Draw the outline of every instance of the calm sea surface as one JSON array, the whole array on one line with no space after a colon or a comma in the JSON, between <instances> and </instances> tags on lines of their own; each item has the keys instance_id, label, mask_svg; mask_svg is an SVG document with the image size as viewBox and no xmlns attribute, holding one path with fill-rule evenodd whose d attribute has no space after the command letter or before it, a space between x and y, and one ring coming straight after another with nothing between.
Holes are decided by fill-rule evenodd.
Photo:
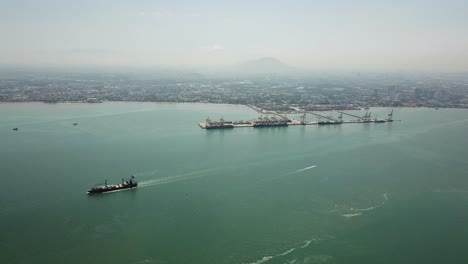
<instances>
[{"instance_id":1,"label":"calm sea surface","mask_svg":"<svg viewBox=\"0 0 468 264\"><path fill-rule=\"evenodd\" d=\"M195 104L115 103L93 104L27 104L0 104L0 263L268 263L468 263L468 110L395 109L394 117L402 122L378 124L350 124L322 127L315 126L279 128L239 128L221 131L205 131L196 125L210 115L214 120L223 116L228 120L249 120L259 115L245 106ZM132 174L136 176L141 188L94 196L85 195L88 188L107 179L112 184ZM390 109L376 108L370 110L380 118L385 118ZM309 122L317 119L308 115Z\"/></svg>"}]
</instances>

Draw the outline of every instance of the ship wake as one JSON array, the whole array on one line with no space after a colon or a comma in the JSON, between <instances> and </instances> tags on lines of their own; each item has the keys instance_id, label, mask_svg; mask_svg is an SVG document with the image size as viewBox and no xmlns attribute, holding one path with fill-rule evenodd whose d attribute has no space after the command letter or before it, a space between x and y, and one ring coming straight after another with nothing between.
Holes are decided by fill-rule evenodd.
<instances>
[{"instance_id":1,"label":"ship wake","mask_svg":"<svg viewBox=\"0 0 468 264\"><path fill-rule=\"evenodd\" d=\"M298 173L312 169L316 167L316 165L311 165L313 166L309 166L295 171L285 174L288 175L289 175L293 174Z\"/></svg>"},{"instance_id":2,"label":"ship wake","mask_svg":"<svg viewBox=\"0 0 468 264\"><path fill-rule=\"evenodd\" d=\"M253 262L247 263L250 264L259 264L267 262L276 258L280 258L285 256L288 255L294 251L299 251L304 249L308 247L312 242L315 243L325 240L333 239L335 237L331 236L324 236L320 237L316 237L309 240L305 240L303 245L297 247L293 247L281 253L274 255L263 256L263 257Z\"/></svg>"},{"instance_id":3,"label":"ship wake","mask_svg":"<svg viewBox=\"0 0 468 264\"><path fill-rule=\"evenodd\" d=\"M312 165L314 166L311 166L298 170L292 173L296 173L304 171L309 170L316 167L316 165Z\"/></svg>"},{"instance_id":4,"label":"ship wake","mask_svg":"<svg viewBox=\"0 0 468 264\"><path fill-rule=\"evenodd\" d=\"M203 170L182 174L180 175L170 176L139 182L138 187L145 187L163 184L166 184L171 183L199 178L203 177L208 176L207 172L210 172L216 170L214 169L206 169L208 170Z\"/></svg>"},{"instance_id":5,"label":"ship wake","mask_svg":"<svg viewBox=\"0 0 468 264\"><path fill-rule=\"evenodd\" d=\"M349 208L349 213L342 214L343 217L348 218L359 216L361 216L366 212L374 210L379 208L385 205L389 200L388 194L386 193L382 194L383 200L380 204L366 208Z\"/></svg>"},{"instance_id":6,"label":"ship wake","mask_svg":"<svg viewBox=\"0 0 468 264\"><path fill-rule=\"evenodd\" d=\"M251 264L260 264L266 262L270 260L278 257L285 256L290 253L297 249L296 248L292 248L282 253L272 256L265 256L258 260L254 262L248 263Z\"/></svg>"}]
</instances>

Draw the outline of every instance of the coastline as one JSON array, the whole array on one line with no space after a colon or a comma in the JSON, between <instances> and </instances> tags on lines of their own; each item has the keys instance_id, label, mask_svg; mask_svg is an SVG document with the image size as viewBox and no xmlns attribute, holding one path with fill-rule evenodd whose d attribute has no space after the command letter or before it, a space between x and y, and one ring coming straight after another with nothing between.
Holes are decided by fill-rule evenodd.
<instances>
[{"instance_id":1,"label":"coastline","mask_svg":"<svg viewBox=\"0 0 468 264\"><path fill-rule=\"evenodd\" d=\"M120 103L137 103L160 104L207 104L222 105L243 106L247 107L261 114L263 110L264 113L273 112L287 114L301 114L302 112L291 109L291 111L282 111L266 110L256 106L247 104L235 104L224 102L219 103L217 102L177 102L155 101L108 101L94 102L72 101L45 102L45 101L0 101L0 104L44 104L48 105L63 104L87 104L92 105L97 104ZM396 109L401 108L409 108L434 109L436 110L441 109L468 109L468 105L460 106L455 107L455 106L446 107L442 106L382 106L377 105L373 106L367 106L370 108L392 108ZM319 112L342 111L355 111L364 110L364 107L357 107L358 109L347 110L335 109L325 109L309 110L312 112Z\"/></svg>"}]
</instances>

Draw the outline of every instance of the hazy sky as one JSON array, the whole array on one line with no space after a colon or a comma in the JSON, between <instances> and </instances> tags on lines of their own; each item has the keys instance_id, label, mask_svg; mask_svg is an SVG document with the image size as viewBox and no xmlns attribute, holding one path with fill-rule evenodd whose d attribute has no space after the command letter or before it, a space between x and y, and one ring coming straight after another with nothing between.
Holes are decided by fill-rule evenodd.
<instances>
[{"instance_id":1,"label":"hazy sky","mask_svg":"<svg viewBox=\"0 0 468 264\"><path fill-rule=\"evenodd\" d=\"M293 1L206 1L100 0L0 0L0 64L86 64L109 65L225 65L267 56L277 58L290 65L313 69L339 69L343 68L445 70L468 70L468 0L368 1L307 0Z\"/></svg>"}]
</instances>

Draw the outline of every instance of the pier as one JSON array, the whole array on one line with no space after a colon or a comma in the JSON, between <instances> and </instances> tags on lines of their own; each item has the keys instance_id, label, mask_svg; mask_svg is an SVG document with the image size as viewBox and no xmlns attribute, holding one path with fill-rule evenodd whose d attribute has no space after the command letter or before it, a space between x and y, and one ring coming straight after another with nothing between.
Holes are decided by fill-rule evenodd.
<instances>
[{"instance_id":1,"label":"pier","mask_svg":"<svg viewBox=\"0 0 468 264\"><path fill-rule=\"evenodd\" d=\"M272 118L260 116L257 120L243 121L226 121L223 117L218 121L213 121L209 118L206 119L206 122L198 123L199 127L203 129L225 129L249 127L255 127L259 128L270 127L303 126L306 125L336 125L349 124L372 123L380 123L393 122L393 109L388 115L387 119L383 119L371 118L371 113L367 111L362 117L346 113L341 111L336 111L341 114L336 118L331 117L318 114L305 110L299 120L289 118L285 115L270 111L263 111L257 108L256 111L260 113L267 113L273 115ZM308 113L314 115L320 118L326 119L326 121L306 121L306 114ZM355 120L343 120L342 118L343 114L358 118ZM277 119L273 116L279 116L282 119Z\"/></svg>"}]
</instances>

